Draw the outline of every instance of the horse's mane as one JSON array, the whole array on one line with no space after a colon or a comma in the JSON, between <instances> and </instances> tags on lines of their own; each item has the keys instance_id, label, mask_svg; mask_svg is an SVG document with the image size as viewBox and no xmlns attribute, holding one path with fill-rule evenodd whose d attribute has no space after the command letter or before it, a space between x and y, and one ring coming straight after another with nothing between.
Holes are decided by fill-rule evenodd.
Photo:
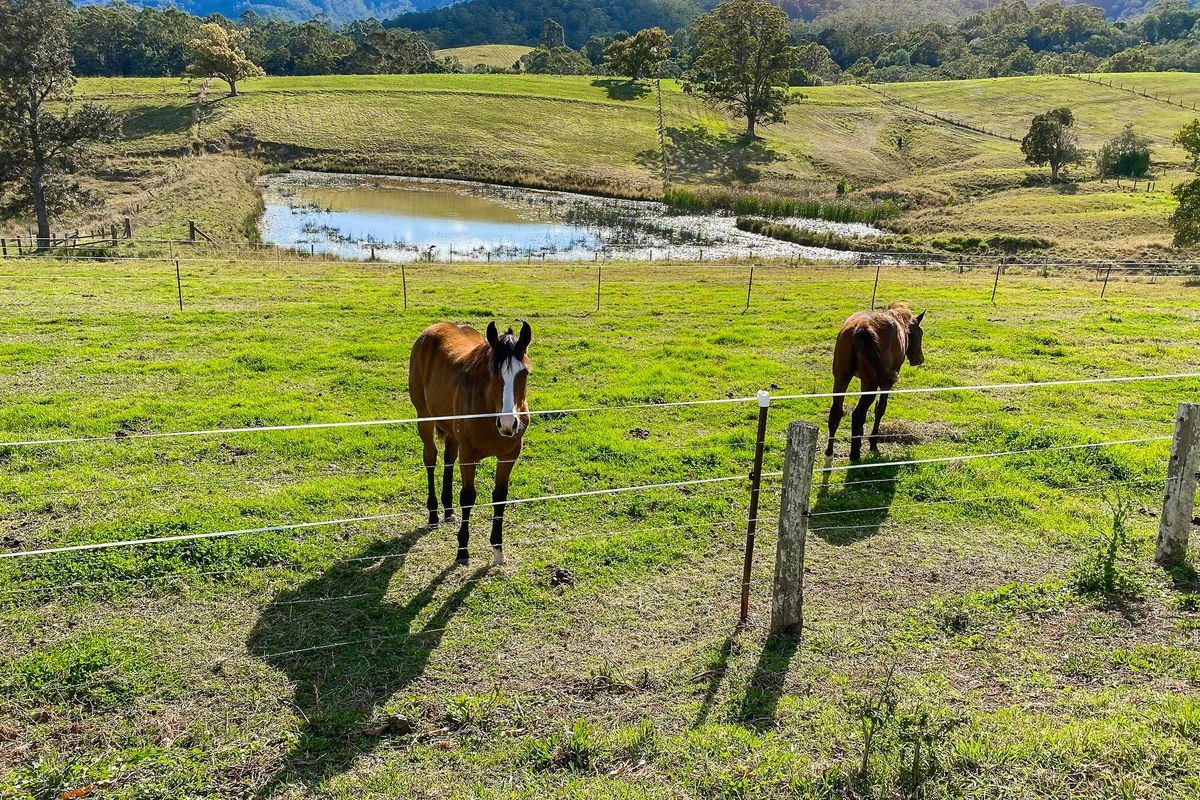
<instances>
[{"instance_id":1,"label":"horse's mane","mask_svg":"<svg viewBox=\"0 0 1200 800\"><path fill-rule=\"evenodd\" d=\"M911 324L915 318L910 309L907 303L900 301L894 301L887 306L886 313L897 319L897 320L906 324Z\"/></svg>"}]
</instances>

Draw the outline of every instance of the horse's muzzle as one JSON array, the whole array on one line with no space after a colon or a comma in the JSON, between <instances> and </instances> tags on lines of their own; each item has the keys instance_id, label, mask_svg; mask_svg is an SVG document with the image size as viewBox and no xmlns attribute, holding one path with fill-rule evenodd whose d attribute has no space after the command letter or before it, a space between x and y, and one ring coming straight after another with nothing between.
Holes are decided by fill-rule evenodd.
<instances>
[{"instance_id":1,"label":"horse's muzzle","mask_svg":"<svg viewBox=\"0 0 1200 800\"><path fill-rule=\"evenodd\" d=\"M497 428L500 435L506 437L511 438L517 436L520 430L519 418L515 415L500 416L497 420Z\"/></svg>"}]
</instances>

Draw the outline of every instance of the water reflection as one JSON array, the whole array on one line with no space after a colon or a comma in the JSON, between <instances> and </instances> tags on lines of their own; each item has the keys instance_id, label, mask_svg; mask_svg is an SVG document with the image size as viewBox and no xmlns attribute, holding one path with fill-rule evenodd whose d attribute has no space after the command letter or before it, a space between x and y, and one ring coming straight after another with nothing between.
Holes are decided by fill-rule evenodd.
<instances>
[{"instance_id":1,"label":"water reflection","mask_svg":"<svg viewBox=\"0 0 1200 800\"><path fill-rule=\"evenodd\" d=\"M295 171L262 177L259 184L266 207L259 228L263 241L276 246L346 258L373 258L384 261L449 260L590 260L594 258L711 260L750 256L836 260L854 259L854 254L792 244L738 230L731 216L671 216L661 203L605 199L559 192L530 190L467 182ZM799 226L815 230L833 230L842 236L871 236L879 232L869 227L810 220L790 220Z\"/></svg>"}]
</instances>

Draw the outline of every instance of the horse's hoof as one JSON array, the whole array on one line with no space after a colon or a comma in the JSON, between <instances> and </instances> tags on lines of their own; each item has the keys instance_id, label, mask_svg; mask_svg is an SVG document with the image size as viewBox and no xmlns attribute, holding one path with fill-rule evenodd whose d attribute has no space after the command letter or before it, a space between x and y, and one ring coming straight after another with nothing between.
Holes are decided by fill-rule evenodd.
<instances>
[{"instance_id":1,"label":"horse's hoof","mask_svg":"<svg viewBox=\"0 0 1200 800\"><path fill-rule=\"evenodd\" d=\"M455 521L455 516L453 512L446 512L443 517L443 521L447 523Z\"/></svg>"},{"instance_id":2,"label":"horse's hoof","mask_svg":"<svg viewBox=\"0 0 1200 800\"><path fill-rule=\"evenodd\" d=\"M455 566L461 567L465 567L469 565L469 558L463 557L456 558L455 562Z\"/></svg>"},{"instance_id":3,"label":"horse's hoof","mask_svg":"<svg viewBox=\"0 0 1200 800\"><path fill-rule=\"evenodd\" d=\"M503 551L499 548L494 548L494 555L492 565L494 567L502 566L506 563Z\"/></svg>"}]
</instances>

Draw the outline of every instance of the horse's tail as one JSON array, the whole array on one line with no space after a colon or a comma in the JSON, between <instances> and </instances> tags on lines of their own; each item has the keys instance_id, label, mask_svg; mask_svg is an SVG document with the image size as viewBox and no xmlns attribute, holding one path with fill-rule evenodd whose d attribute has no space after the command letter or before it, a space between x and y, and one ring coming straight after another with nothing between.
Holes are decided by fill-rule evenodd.
<instances>
[{"instance_id":1,"label":"horse's tail","mask_svg":"<svg viewBox=\"0 0 1200 800\"><path fill-rule=\"evenodd\" d=\"M881 362L880 345L878 335L871 327L863 325L856 328L853 334L853 348L856 370L864 390L868 387L877 387L881 385L884 370Z\"/></svg>"}]
</instances>

